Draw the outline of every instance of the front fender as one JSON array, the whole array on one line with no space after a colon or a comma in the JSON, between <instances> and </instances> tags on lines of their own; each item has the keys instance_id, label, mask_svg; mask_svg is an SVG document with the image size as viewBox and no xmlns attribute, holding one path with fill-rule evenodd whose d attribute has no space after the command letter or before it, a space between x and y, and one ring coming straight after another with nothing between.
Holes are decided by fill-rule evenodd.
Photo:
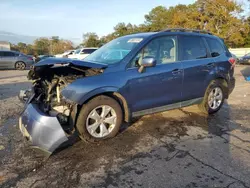
<instances>
[{"instance_id":1,"label":"front fender","mask_svg":"<svg viewBox=\"0 0 250 188\"><path fill-rule=\"evenodd\" d=\"M104 75L97 76L87 77L75 80L74 82L70 84L61 91L62 96L69 100L81 105L82 104L87 100L92 97L99 94L106 92L118 92L121 87L125 84L119 79L112 78L112 77L107 75L107 76L103 74Z\"/></svg>"},{"instance_id":2,"label":"front fender","mask_svg":"<svg viewBox=\"0 0 250 188\"><path fill-rule=\"evenodd\" d=\"M91 91L90 91L84 95L82 97L77 103L80 104L82 104L86 102L86 101L94 96L107 92L117 92L118 90L118 88L114 87L103 87L101 88L95 89Z\"/></svg>"}]
</instances>

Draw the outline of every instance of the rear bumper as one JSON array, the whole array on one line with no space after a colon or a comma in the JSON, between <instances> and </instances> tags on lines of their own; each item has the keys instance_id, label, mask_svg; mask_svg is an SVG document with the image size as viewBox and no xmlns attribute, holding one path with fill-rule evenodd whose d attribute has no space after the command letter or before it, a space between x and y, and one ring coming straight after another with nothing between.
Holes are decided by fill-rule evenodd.
<instances>
[{"instance_id":1,"label":"rear bumper","mask_svg":"<svg viewBox=\"0 0 250 188\"><path fill-rule=\"evenodd\" d=\"M25 137L30 141L31 141L33 146L39 148L44 151L48 152L50 154L63 143L67 141L68 139L64 131L61 126L56 117L52 117L45 114L40 110L36 104L31 103L27 105L25 110L21 115L19 119L19 127L24 137Z\"/></svg>"},{"instance_id":2,"label":"rear bumper","mask_svg":"<svg viewBox=\"0 0 250 188\"><path fill-rule=\"evenodd\" d=\"M235 87L235 83L236 81L234 77L233 76L230 80L230 82L228 84L229 91L229 95L232 93Z\"/></svg>"}]
</instances>

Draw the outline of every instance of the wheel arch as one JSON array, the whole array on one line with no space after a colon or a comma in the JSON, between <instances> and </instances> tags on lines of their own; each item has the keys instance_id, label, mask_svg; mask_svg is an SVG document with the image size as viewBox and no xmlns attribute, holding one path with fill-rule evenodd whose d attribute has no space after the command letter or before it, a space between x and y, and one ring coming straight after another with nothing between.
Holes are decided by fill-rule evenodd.
<instances>
[{"instance_id":1,"label":"wheel arch","mask_svg":"<svg viewBox=\"0 0 250 188\"><path fill-rule=\"evenodd\" d=\"M15 62L14 67L16 70L16 64L20 62L23 63L24 63L25 67L27 66L25 62L21 60L19 60Z\"/></svg>"},{"instance_id":2,"label":"wheel arch","mask_svg":"<svg viewBox=\"0 0 250 188\"><path fill-rule=\"evenodd\" d=\"M114 99L118 102L121 107L123 114L123 118L125 122L129 122L131 119L131 114L129 106L127 102L127 101L123 95L118 92L113 90L109 90L111 91L99 92L98 92L85 99L82 103L78 105L78 111L80 110L83 105L87 103L92 99L101 95L104 95L110 97Z\"/></svg>"},{"instance_id":3,"label":"wheel arch","mask_svg":"<svg viewBox=\"0 0 250 188\"><path fill-rule=\"evenodd\" d=\"M218 76L216 77L212 80L210 81L209 86L211 83L212 82L216 80L221 81L223 85L226 89L225 93L225 97L227 100L229 96L229 92L228 81L225 77L221 76Z\"/></svg>"}]
</instances>

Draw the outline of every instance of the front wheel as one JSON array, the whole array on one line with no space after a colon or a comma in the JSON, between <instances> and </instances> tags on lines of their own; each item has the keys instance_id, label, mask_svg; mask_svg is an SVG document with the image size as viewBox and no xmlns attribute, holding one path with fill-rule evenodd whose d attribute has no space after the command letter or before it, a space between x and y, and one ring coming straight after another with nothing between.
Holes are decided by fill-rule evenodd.
<instances>
[{"instance_id":1,"label":"front wheel","mask_svg":"<svg viewBox=\"0 0 250 188\"><path fill-rule=\"evenodd\" d=\"M203 101L199 106L202 112L206 113L207 114L212 114L217 112L222 106L224 102L226 88L222 80L215 80L211 82L206 91Z\"/></svg>"},{"instance_id":2,"label":"front wheel","mask_svg":"<svg viewBox=\"0 0 250 188\"><path fill-rule=\"evenodd\" d=\"M112 98L107 96L102 95L92 99L87 103L83 105L78 117L76 125L80 138L85 141L94 142L102 140L113 137L117 134L120 128L123 118L122 112L121 108L119 104L116 100Z\"/></svg>"}]
</instances>

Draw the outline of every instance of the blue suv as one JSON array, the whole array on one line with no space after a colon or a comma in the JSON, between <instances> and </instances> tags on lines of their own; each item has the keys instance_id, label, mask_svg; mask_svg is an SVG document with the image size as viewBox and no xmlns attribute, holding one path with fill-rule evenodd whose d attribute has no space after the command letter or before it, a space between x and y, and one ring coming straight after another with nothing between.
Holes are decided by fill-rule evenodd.
<instances>
[{"instance_id":1,"label":"blue suv","mask_svg":"<svg viewBox=\"0 0 250 188\"><path fill-rule=\"evenodd\" d=\"M229 52L222 39L204 31L180 29L171 29L159 32L134 34L118 38L106 44L83 60L78 60L54 58L48 58L37 63L29 73L27 77L33 81L33 86L31 90L21 92L21 98L27 98L25 108L19 120L20 130L27 139L32 141L33 145L41 148L51 153L60 145L69 139L72 134L77 132L81 139L94 142L113 137L117 134L123 121L128 122L134 117L168 110L198 104L202 112L210 114L217 112L223 104L224 99L228 98L235 85L234 72L235 60Z\"/></svg>"}]
</instances>

